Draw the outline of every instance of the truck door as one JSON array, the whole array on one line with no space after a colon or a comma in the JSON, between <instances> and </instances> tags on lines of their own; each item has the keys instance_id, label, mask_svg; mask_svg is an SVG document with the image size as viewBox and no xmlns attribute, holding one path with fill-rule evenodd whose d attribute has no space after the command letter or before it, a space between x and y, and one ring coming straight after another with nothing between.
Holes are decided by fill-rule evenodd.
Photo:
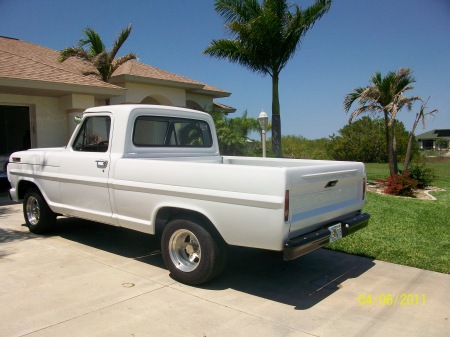
<instances>
[{"instance_id":1,"label":"truck door","mask_svg":"<svg viewBox=\"0 0 450 337\"><path fill-rule=\"evenodd\" d=\"M112 213L108 188L108 179L110 168L110 147L111 121L111 115L107 114L99 115L96 114L85 119L77 134L62 156L60 164L60 183L61 199L64 205L67 209L67 214L102 222L110 222Z\"/></svg>"}]
</instances>

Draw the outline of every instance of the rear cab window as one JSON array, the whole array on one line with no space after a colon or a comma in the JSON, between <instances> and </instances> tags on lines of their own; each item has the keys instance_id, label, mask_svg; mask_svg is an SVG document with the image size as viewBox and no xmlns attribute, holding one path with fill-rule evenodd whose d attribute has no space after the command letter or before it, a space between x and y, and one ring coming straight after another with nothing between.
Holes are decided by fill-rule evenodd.
<instances>
[{"instance_id":1,"label":"rear cab window","mask_svg":"<svg viewBox=\"0 0 450 337\"><path fill-rule=\"evenodd\" d=\"M212 148L213 142L210 127L206 121L173 117L144 116L140 116L135 119L132 137L133 144L137 147L172 147L195 148Z\"/></svg>"}]
</instances>

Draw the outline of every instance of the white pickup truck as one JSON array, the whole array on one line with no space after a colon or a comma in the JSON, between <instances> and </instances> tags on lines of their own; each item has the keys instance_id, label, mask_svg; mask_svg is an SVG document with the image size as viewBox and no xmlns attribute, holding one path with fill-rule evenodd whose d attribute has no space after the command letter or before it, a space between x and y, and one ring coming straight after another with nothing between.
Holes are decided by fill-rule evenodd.
<instances>
[{"instance_id":1,"label":"white pickup truck","mask_svg":"<svg viewBox=\"0 0 450 337\"><path fill-rule=\"evenodd\" d=\"M349 162L220 156L214 124L210 115L197 111L172 107L145 105L118 105L90 108L85 111L67 146L62 148L33 149L14 153L9 157L8 178L11 184L10 196L13 201L23 200L23 211L27 226L33 233L45 233L51 229L59 215L78 217L151 234L161 234L161 248L163 259L173 278L187 284L201 284L217 276L225 268L228 245L251 247L283 252L285 260L294 259L366 226L370 216L362 211L365 200L365 169L363 163Z\"/></svg>"}]
</instances>

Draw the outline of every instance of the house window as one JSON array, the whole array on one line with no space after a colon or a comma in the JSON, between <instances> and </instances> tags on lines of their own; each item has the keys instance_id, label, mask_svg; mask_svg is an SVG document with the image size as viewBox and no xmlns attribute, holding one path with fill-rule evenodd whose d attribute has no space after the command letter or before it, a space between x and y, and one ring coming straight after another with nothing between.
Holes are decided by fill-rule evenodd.
<instances>
[{"instance_id":1,"label":"house window","mask_svg":"<svg viewBox=\"0 0 450 337\"><path fill-rule=\"evenodd\" d=\"M432 140L422 140L422 148L427 150L432 149L433 149L433 145L434 141Z\"/></svg>"},{"instance_id":2,"label":"house window","mask_svg":"<svg viewBox=\"0 0 450 337\"><path fill-rule=\"evenodd\" d=\"M440 150L444 149L448 149L449 142L443 139L438 139L436 142L436 148Z\"/></svg>"}]
</instances>

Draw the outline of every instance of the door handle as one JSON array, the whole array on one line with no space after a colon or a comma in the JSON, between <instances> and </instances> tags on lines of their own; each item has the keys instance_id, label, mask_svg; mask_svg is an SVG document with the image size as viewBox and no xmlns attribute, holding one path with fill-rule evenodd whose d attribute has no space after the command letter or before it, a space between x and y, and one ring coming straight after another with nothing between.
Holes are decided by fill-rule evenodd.
<instances>
[{"instance_id":1,"label":"door handle","mask_svg":"<svg viewBox=\"0 0 450 337\"><path fill-rule=\"evenodd\" d=\"M104 160L96 160L97 167L100 168L106 168L108 164L108 161Z\"/></svg>"}]
</instances>

